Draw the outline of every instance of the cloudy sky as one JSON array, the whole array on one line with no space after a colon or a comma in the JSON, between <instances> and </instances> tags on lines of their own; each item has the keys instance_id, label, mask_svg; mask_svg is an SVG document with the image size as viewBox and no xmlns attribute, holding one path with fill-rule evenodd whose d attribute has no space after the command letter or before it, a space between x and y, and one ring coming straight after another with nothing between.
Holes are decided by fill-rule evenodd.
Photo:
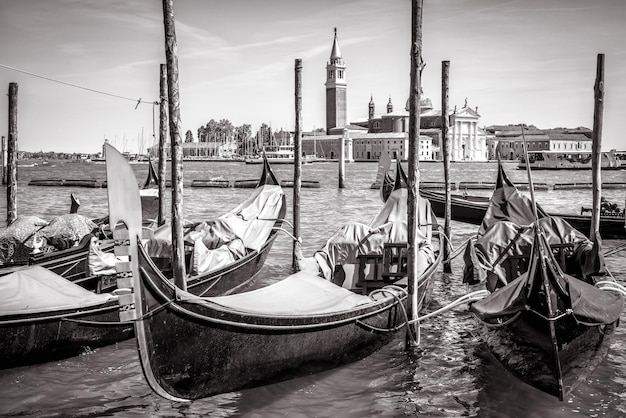
<instances>
[{"instance_id":1,"label":"cloudy sky","mask_svg":"<svg viewBox=\"0 0 626 418\"><path fill-rule=\"evenodd\" d=\"M198 128L212 119L227 119L237 126L248 122L255 131L262 122L291 131L294 127L294 59L303 59L303 129L324 127L325 67L330 55L334 27L338 30L340 46L347 68L349 121L366 117L370 95L381 113L390 97L396 109L404 107L409 93L410 0L174 0L179 58L181 119L183 131L191 130L195 137ZM626 112L626 0L424 0L423 57L426 63L421 86L436 108L441 108L441 61L450 60L450 106L462 106L465 100L481 114L481 125L528 123L540 128L593 126L593 90L598 52L606 55L603 148L626 149L625 122ZM121 150L133 152L154 143L153 131L158 129L158 108L148 104L159 99L159 66L165 59L161 0L0 0L0 86L7 93L10 82L18 82L18 149L29 151L99 152L105 137ZM7 99L0 101L0 134L7 136Z\"/></svg>"}]
</instances>

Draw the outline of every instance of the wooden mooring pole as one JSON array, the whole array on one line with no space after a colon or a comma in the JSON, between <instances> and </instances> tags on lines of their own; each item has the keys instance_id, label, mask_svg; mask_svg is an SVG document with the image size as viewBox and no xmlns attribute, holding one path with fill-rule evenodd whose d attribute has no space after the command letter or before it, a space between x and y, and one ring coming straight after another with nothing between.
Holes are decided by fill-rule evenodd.
<instances>
[{"instance_id":1,"label":"wooden mooring pole","mask_svg":"<svg viewBox=\"0 0 626 418\"><path fill-rule=\"evenodd\" d=\"M2 174L1 172L2 178L2 185L7 184L7 150L6 145L7 147L5 136L1 136L1 148L2 156L1 154L2 162Z\"/></svg>"},{"instance_id":2,"label":"wooden mooring pole","mask_svg":"<svg viewBox=\"0 0 626 418\"><path fill-rule=\"evenodd\" d=\"M14 82L9 83L8 106L9 113L8 124L7 163L7 226L17 219L17 142L18 136L17 115L18 109L17 105L18 93L18 84Z\"/></svg>"},{"instance_id":3,"label":"wooden mooring pole","mask_svg":"<svg viewBox=\"0 0 626 418\"><path fill-rule=\"evenodd\" d=\"M174 284L182 290L186 290L185 267L183 231L183 169L181 123L180 114L178 65L177 47L173 6L173 0L163 0L163 4L167 74L169 121L171 148L172 196L172 213L171 217L172 229L172 244L173 248L172 261Z\"/></svg>"},{"instance_id":4,"label":"wooden mooring pole","mask_svg":"<svg viewBox=\"0 0 626 418\"><path fill-rule=\"evenodd\" d=\"M158 165L159 185L158 183L159 192L158 226L164 225L166 218L166 173L167 155L166 151L167 133L167 71L166 64L160 64L160 96L159 109L160 121L159 128Z\"/></svg>"},{"instance_id":5,"label":"wooden mooring pole","mask_svg":"<svg viewBox=\"0 0 626 418\"><path fill-rule=\"evenodd\" d=\"M296 239L300 240L300 205L301 183L301 177L302 133L301 129L302 117L302 59L295 59L295 126L294 149L294 171L293 194L293 234ZM301 245L295 240L293 244L294 247L292 265L294 269L297 267L296 252L296 246Z\"/></svg>"},{"instance_id":6,"label":"wooden mooring pole","mask_svg":"<svg viewBox=\"0 0 626 418\"><path fill-rule=\"evenodd\" d=\"M339 169L338 178L338 188L343 189L345 186L345 133L340 140L340 149L338 165L338 171Z\"/></svg>"},{"instance_id":7,"label":"wooden mooring pole","mask_svg":"<svg viewBox=\"0 0 626 418\"><path fill-rule=\"evenodd\" d=\"M420 117L420 73L422 41L422 22L423 0L412 0L411 27L410 75L409 120L408 182L407 222L408 230L408 258L407 263L409 310L410 320L417 320L419 307L418 300L418 268L417 264L419 247L416 240L418 226L419 188L419 139ZM419 343L419 323L416 321L407 327L407 346L413 346Z\"/></svg>"},{"instance_id":8,"label":"wooden mooring pole","mask_svg":"<svg viewBox=\"0 0 626 418\"><path fill-rule=\"evenodd\" d=\"M451 156L450 147L450 138L448 137L449 121L449 75L450 61L442 61L442 88L441 92L442 98L441 124L442 134L442 144L444 171L445 193L444 222L444 233L446 238L440 240L443 245L443 256L444 262L443 269L444 273L451 273L450 246L448 241L451 237L451 195L450 172L450 160Z\"/></svg>"},{"instance_id":9,"label":"wooden mooring pole","mask_svg":"<svg viewBox=\"0 0 626 418\"><path fill-rule=\"evenodd\" d=\"M600 236L599 230L600 224L601 186L601 151L604 103L604 64L605 58L604 54L597 54L597 63L596 78L594 88L594 111L592 145L592 218L590 234L590 241L595 242Z\"/></svg>"}]
</instances>

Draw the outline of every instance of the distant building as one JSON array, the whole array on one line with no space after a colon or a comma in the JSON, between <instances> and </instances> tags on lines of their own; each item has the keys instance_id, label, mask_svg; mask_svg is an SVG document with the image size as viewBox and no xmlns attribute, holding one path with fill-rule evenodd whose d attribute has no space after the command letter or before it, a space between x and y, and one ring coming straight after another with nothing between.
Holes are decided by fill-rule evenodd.
<instances>
[{"instance_id":1,"label":"distant building","mask_svg":"<svg viewBox=\"0 0 626 418\"><path fill-rule=\"evenodd\" d=\"M409 118L408 99L404 109L395 111L391 98L387 101L386 113L376 114L374 99L370 98L367 117L346 123L347 97L346 66L340 51L336 28L335 30L330 58L326 66L326 135L303 134L302 150L304 154L333 159L339 158L341 138L346 142L346 159L358 161L377 161L384 152L392 158L407 159L409 146ZM476 109L470 109L466 104L460 111L455 110L449 113L449 135L452 146L452 159L456 161L464 160L483 161L487 159L486 139L484 131L478 127L480 116ZM433 109L432 102L422 95L420 109L419 159L426 161L440 158L441 130L441 112Z\"/></svg>"},{"instance_id":2,"label":"distant building","mask_svg":"<svg viewBox=\"0 0 626 418\"><path fill-rule=\"evenodd\" d=\"M486 128L490 138L490 153L493 149L493 155L490 154L490 159L498 158L496 153L499 153L501 158L507 160L518 160L523 156L524 152L523 144L525 139L528 147L528 151L560 151L564 152L591 151L592 137L592 130L584 127L580 127L572 129L564 128L540 129L532 125L524 127L524 134L522 137L522 128L518 125L494 125Z\"/></svg>"}]
</instances>

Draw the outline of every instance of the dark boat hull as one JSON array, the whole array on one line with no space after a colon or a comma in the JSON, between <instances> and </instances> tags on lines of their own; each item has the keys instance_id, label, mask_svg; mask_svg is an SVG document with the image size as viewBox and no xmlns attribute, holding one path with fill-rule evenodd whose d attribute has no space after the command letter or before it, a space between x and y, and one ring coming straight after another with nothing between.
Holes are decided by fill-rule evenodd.
<instances>
[{"instance_id":1,"label":"dark boat hull","mask_svg":"<svg viewBox=\"0 0 626 418\"><path fill-rule=\"evenodd\" d=\"M308 372L331 367L339 362L361 357L389 341L393 333L379 334L357 324L357 318L371 326L385 328L399 324L400 318L394 299L388 297L384 303L344 314L313 317L302 316L286 320L281 318L243 316L229 311L222 311L188 303L170 304L144 321L145 336L148 346L150 366L159 385L172 395L187 399L195 399L271 381L299 369L305 365L312 366ZM142 298L145 308L162 304L173 297L173 289L155 274L142 269ZM222 320L215 322L199 319L200 316Z\"/></svg>"},{"instance_id":2,"label":"dark boat hull","mask_svg":"<svg viewBox=\"0 0 626 418\"><path fill-rule=\"evenodd\" d=\"M451 216L453 220L460 221L477 225L481 224L489 204L489 198L477 196L453 196L451 200ZM626 239L626 234L625 219L622 217L600 216L600 235L606 239ZM574 228L589 237L591 221L591 216L567 214L551 214L549 215L559 217L567 222ZM443 193L426 190L420 190L420 195L430 200L433 211L437 217L444 217L445 213L445 196Z\"/></svg>"},{"instance_id":3,"label":"dark boat hull","mask_svg":"<svg viewBox=\"0 0 626 418\"><path fill-rule=\"evenodd\" d=\"M614 334L615 324L592 326L577 325L570 316L556 321L556 350L552 347L549 325L529 312L524 312L518 319L507 325L499 326L478 320L480 334L484 342L496 359L519 379L538 389L561 399L591 374L605 357Z\"/></svg>"},{"instance_id":4,"label":"dark boat hull","mask_svg":"<svg viewBox=\"0 0 626 418\"><path fill-rule=\"evenodd\" d=\"M454 195L451 198L451 216L453 220L474 224L480 224L486 212L489 202L489 198L484 197L465 197ZM420 190L420 195L430 201L434 214L438 217L445 217L445 196L444 194L426 190Z\"/></svg>"},{"instance_id":5,"label":"dark boat hull","mask_svg":"<svg viewBox=\"0 0 626 418\"><path fill-rule=\"evenodd\" d=\"M5 317L0 320L0 350L2 357L0 368L7 368L61 359L77 355L86 350L104 346L125 340L133 336L133 324L119 322L118 302L114 301L89 309L65 310L36 314Z\"/></svg>"},{"instance_id":6,"label":"dark boat hull","mask_svg":"<svg viewBox=\"0 0 626 418\"><path fill-rule=\"evenodd\" d=\"M142 303L144 312L152 312L138 326L138 338L144 338L147 344L146 351L152 375L158 385L170 395L184 399L195 399L239 389L286 379L331 368L366 356L390 341L396 332L380 332L375 329L399 329L405 321L397 300L389 296L355 309L330 314L279 316L252 315L212 306L182 302L166 303L174 298L174 290L169 281L163 279L140 249ZM430 277L435 269L435 264L419 282L418 291L422 301L431 299L432 283ZM401 303L405 303L407 298L401 297ZM163 309L153 309L165 305Z\"/></svg>"}]
</instances>

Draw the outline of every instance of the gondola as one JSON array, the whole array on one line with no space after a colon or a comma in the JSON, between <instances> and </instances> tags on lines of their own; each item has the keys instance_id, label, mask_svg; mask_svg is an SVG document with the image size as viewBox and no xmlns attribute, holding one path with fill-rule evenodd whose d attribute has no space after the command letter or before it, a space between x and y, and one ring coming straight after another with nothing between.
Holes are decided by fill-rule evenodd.
<instances>
[{"instance_id":1,"label":"gondola","mask_svg":"<svg viewBox=\"0 0 626 418\"><path fill-rule=\"evenodd\" d=\"M77 355L83 352L128 339L133 335L132 323L119 321L117 296L111 293L95 294L40 266L27 266L10 274L0 277L0 365L2 369L60 359Z\"/></svg>"},{"instance_id":2,"label":"gondola","mask_svg":"<svg viewBox=\"0 0 626 418\"><path fill-rule=\"evenodd\" d=\"M188 242L187 260L190 266L196 265L188 279L188 291L202 295L217 295L236 291L245 286L248 281L256 275L262 266L282 225L286 210L285 196L270 166L266 163L256 184L256 188L246 200L231 211L223 215L215 222L222 225L220 231L223 235L231 235L235 232L247 238L243 246L239 248L235 258L225 245L215 251L208 248L201 250L195 247L193 241ZM28 264L42 266L90 290L98 293L114 290L116 286L114 275L114 267L109 256L105 262L98 257L113 252L113 241L106 238L110 231L98 235L97 243L92 243L93 234L86 235L77 245L67 249L53 252L34 254L29 257ZM151 163L149 165L148 176L140 190L143 226L152 244L152 248L157 248L151 255L162 269L167 269L169 264L171 244L168 234L169 224L159 228L154 226L158 205L158 198L152 192L158 184L158 177ZM189 239L201 237L200 226L210 224L208 227L217 230L212 222L191 224L187 226ZM21 264L0 267L0 275L7 274L23 267ZM97 221L102 225L108 225L108 216ZM204 260L203 272L198 266L200 258ZM240 217L241 212L252 219L245 220ZM226 238L220 237L219 244Z\"/></svg>"},{"instance_id":3,"label":"gondola","mask_svg":"<svg viewBox=\"0 0 626 418\"><path fill-rule=\"evenodd\" d=\"M595 369L606 353L624 305L623 296L615 291L614 280L606 273L599 241L592 243L560 218L534 214L531 202L511 184L499 164L498 181L488 209L479 230L477 239L468 243L465 254L464 281L471 286L485 286L490 293L487 297L470 305L470 311L477 320L479 334L496 359L522 381L562 400Z\"/></svg>"},{"instance_id":4,"label":"gondola","mask_svg":"<svg viewBox=\"0 0 626 418\"><path fill-rule=\"evenodd\" d=\"M229 212L212 221L186 225L184 233L186 260L186 269L189 273L187 279L187 291L200 296L214 296L237 292L256 276L263 265L278 234L282 228L287 208L285 195L271 168L269 162L265 160L262 172L255 189L246 200ZM146 231L144 245L146 252L153 260L161 272L171 277L171 228L168 223L156 229ZM107 162L107 170L116 161Z\"/></svg>"},{"instance_id":5,"label":"gondola","mask_svg":"<svg viewBox=\"0 0 626 418\"><path fill-rule=\"evenodd\" d=\"M128 254L130 262L118 266L120 282L133 292L120 298L120 309L124 319L134 319L139 354L145 377L152 389L161 396L177 401L201 398L215 394L267 383L333 367L365 356L391 340L406 322L404 307L407 297L406 291L400 286L379 289L370 295L359 294L336 285L312 273L301 271L271 285L248 292L216 297L201 297L182 290L162 275L141 244L138 192L131 193L133 175L130 168L110 170L108 159L109 207L112 224L126 226L114 229L119 254ZM437 264L433 262L416 281L416 289L431 280ZM107 150L107 159L123 158Z\"/></svg>"},{"instance_id":6,"label":"gondola","mask_svg":"<svg viewBox=\"0 0 626 418\"><path fill-rule=\"evenodd\" d=\"M489 206L490 197L465 194L451 194L451 216L452 220L480 225ZM617 216L607 213L601 213L600 220L600 234L607 239L626 239L626 225L623 213ZM588 236L591 226L591 216L574 214L552 213L549 215L561 218L577 230ZM434 214L438 217L444 217L445 201L445 193L431 190L420 189L420 195L430 201ZM383 178L381 185L381 197L384 202L394 184L394 177L388 173Z\"/></svg>"},{"instance_id":7,"label":"gondola","mask_svg":"<svg viewBox=\"0 0 626 418\"><path fill-rule=\"evenodd\" d=\"M113 242L102 241L107 237L104 231L108 222L108 217L89 219L77 214L80 203L75 195L71 193L70 215L65 217L64 222L71 226L84 229L88 223L94 227L92 231L84 235L73 245L68 248L52 251L33 251L25 257L14 262L2 264L0 266L0 277L21 270L26 266L40 266L69 280L87 289L99 293L115 289L115 282L110 275L95 275L92 267L90 270L90 252L93 256L95 244L99 253L110 253L113 249ZM149 162L148 174L141 190L142 196L142 213L144 226L152 224L158 210L158 197L152 192L158 184L158 177L152 163ZM34 234L37 232L34 228L30 233ZM37 227L42 229L45 225ZM97 239L97 244L92 242Z\"/></svg>"}]
</instances>

